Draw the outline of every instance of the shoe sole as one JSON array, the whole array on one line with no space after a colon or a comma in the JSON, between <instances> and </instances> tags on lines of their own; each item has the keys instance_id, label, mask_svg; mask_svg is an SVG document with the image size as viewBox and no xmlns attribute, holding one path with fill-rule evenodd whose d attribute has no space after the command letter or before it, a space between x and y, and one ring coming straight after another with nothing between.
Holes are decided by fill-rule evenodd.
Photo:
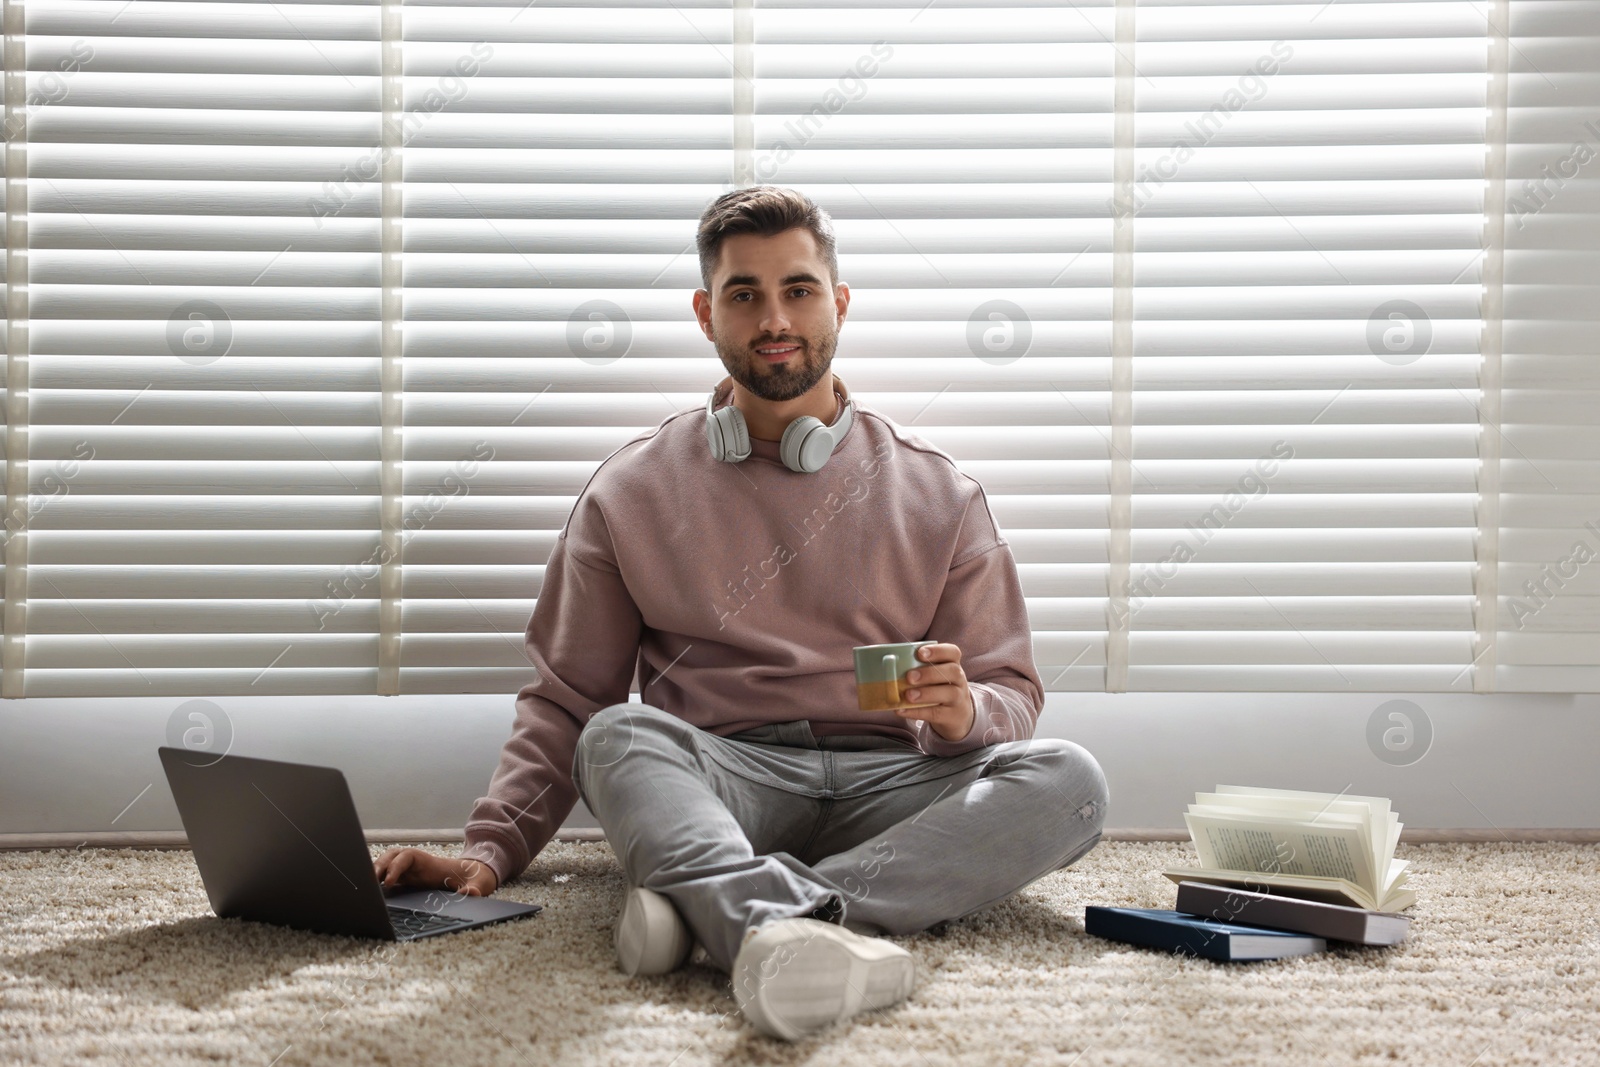
<instances>
[{"instance_id":1,"label":"shoe sole","mask_svg":"<svg viewBox=\"0 0 1600 1067\"><path fill-rule=\"evenodd\" d=\"M632 976L652 976L668 973L678 968L689 955L694 943L683 921L667 897L647 889L637 888L629 892L615 930L614 940L619 966L623 973Z\"/></svg>"},{"instance_id":2,"label":"shoe sole","mask_svg":"<svg viewBox=\"0 0 1600 1067\"><path fill-rule=\"evenodd\" d=\"M828 924L819 923L820 930L779 923L756 932L741 952L733 977L736 999L745 1015L757 1029L769 1035L792 1041L869 1010L886 1008L907 998L915 985L915 962L906 950L880 939L854 938L828 931ZM759 969L746 960L746 950L753 950L750 959L761 959Z\"/></svg>"}]
</instances>

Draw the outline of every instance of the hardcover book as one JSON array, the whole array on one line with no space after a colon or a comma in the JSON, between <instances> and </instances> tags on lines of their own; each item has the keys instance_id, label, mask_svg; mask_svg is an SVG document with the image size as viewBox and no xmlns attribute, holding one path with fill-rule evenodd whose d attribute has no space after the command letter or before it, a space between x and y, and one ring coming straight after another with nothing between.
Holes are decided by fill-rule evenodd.
<instances>
[{"instance_id":1,"label":"hardcover book","mask_svg":"<svg viewBox=\"0 0 1600 1067\"><path fill-rule=\"evenodd\" d=\"M1085 931L1094 936L1227 962L1274 959L1318 953L1327 949L1323 938L1242 924L1219 922L1172 910L1088 906L1085 910Z\"/></svg>"},{"instance_id":2,"label":"hardcover book","mask_svg":"<svg viewBox=\"0 0 1600 1067\"><path fill-rule=\"evenodd\" d=\"M1275 894L1187 881L1179 882L1176 906L1177 911L1221 922L1234 922L1313 935L1327 939L1372 946L1390 946L1404 941L1409 930L1410 918L1404 915L1380 912Z\"/></svg>"}]
</instances>

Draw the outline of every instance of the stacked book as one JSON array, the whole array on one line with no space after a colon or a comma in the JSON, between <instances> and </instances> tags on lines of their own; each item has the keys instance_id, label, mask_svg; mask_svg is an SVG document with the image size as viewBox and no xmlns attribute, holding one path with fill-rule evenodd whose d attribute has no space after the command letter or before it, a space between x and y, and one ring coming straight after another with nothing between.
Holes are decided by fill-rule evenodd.
<instances>
[{"instance_id":1,"label":"stacked book","mask_svg":"<svg viewBox=\"0 0 1600 1067\"><path fill-rule=\"evenodd\" d=\"M1200 865L1162 872L1179 886L1174 910L1089 906L1085 913L1085 931L1091 935L1224 961L1274 959L1325 951L1329 940L1376 946L1394 945L1405 939L1411 920L1399 912L1415 903L1415 892L1404 888L1406 861L1393 859L1402 825L1385 798L1219 785L1213 793L1199 793L1185 815Z\"/></svg>"}]
</instances>

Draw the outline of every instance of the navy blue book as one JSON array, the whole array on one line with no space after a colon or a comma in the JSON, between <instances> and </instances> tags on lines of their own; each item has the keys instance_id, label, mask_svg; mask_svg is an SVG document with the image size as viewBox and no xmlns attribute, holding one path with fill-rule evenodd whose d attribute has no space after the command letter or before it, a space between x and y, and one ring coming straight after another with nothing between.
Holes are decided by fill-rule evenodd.
<instances>
[{"instance_id":1,"label":"navy blue book","mask_svg":"<svg viewBox=\"0 0 1600 1067\"><path fill-rule=\"evenodd\" d=\"M1227 962L1272 959L1311 954L1327 950L1324 938L1268 928L1213 920L1169 910L1087 906L1085 910L1085 931L1094 936Z\"/></svg>"}]
</instances>

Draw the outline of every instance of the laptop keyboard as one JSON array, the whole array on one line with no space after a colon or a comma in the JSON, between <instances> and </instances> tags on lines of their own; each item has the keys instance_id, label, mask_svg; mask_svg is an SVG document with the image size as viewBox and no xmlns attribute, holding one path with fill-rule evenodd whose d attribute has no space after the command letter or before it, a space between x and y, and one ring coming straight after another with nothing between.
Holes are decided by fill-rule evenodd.
<instances>
[{"instance_id":1,"label":"laptop keyboard","mask_svg":"<svg viewBox=\"0 0 1600 1067\"><path fill-rule=\"evenodd\" d=\"M387 910L398 939L410 939L428 934L456 929L470 925L468 921L454 917L399 907L390 905Z\"/></svg>"}]
</instances>

